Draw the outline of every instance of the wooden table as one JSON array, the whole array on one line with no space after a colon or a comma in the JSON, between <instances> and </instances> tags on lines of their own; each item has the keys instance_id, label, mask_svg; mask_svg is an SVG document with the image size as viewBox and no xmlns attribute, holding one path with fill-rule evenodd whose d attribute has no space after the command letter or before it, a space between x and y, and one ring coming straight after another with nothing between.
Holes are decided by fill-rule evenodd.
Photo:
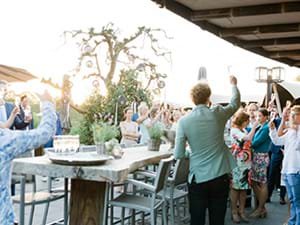
<instances>
[{"instance_id":1,"label":"wooden table","mask_svg":"<svg viewBox=\"0 0 300 225\"><path fill-rule=\"evenodd\" d=\"M169 145L162 145L159 151L148 151L146 146L130 148L124 149L124 156L120 159L107 161L105 164L96 166L84 166L62 165L52 163L47 156L28 158L20 158L13 160L12 172L19 173L55 177L71 178L70 225L98 225L102 224L105 208L105 195L107 187L107 182L122 182L127 178L128 174L136 170L141 167L152 164L157 163L162 159L171 156L172 154L168 149Z\"/></svg>"}]
</instances>

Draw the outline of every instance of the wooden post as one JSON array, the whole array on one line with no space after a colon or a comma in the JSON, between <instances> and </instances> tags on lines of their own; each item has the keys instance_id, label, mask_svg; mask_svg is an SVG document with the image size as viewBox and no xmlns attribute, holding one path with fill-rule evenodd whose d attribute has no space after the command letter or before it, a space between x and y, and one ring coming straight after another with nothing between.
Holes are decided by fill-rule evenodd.
<instances>
[{"instance_id":1,"label":"wooden post","mask_svg":"<svg viewBox=\"0 0 300 225\"><path fill-rule=\"evenodd\" d=\"M273 85L273 90L275 94L275 98L277 109L277 111L280 117L282 116L281 104L280 103L279 94L277 89L277 85L275 82Z\"/></svg>"},{"instance_id":2,"label":"wooden post","mask_svg":"<svg viewBox=\"0 0 300 225\"><path fill-rule=\"evenodd\" d=\"M35 149L34 150L34 156L43 156L44 154L44 148L45 147L41 146Z\"/></svg>"},{"instance_id":3,"label":"wooden post","mask_svg":"<svg viewBox=\"0 0 300 225\"><path fill-rule=\"evenodd\" d=\"M106 205L105 204L105 200L106 182L86 181L88 180L71 179L71 193L70 216L70 225L102 225Z\"/></svg>"}]
</instances>

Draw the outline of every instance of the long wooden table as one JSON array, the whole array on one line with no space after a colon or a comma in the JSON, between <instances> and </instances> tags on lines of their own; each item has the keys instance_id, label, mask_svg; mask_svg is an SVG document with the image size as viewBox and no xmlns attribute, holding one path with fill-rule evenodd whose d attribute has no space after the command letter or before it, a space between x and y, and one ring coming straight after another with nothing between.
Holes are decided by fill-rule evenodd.
<instances>
[{"instance_id":1,"label":"long wooden table","mask_svg":"<svg viewBox=\"0 0 300 225\"><path fill-rule=\"evenodd\" d=\"M146 146L130 148L124 149L124 154L122 158L105 162L105 164L97 166L84 166L62 165L52 163L48 158L48 156L29 158L18 158L13 161L12 171L16 173L28 174L55 177L71 178L70 215L70 225L98 225L102 224L106 205L105 204L105 195L107 187L107 182L122 182L127 178L128 174L144 166L157 163L162 159L171 156L172 154L168 149L169 145L162 145L159 151L148 151Z\"/></svg>"}]
</instances>

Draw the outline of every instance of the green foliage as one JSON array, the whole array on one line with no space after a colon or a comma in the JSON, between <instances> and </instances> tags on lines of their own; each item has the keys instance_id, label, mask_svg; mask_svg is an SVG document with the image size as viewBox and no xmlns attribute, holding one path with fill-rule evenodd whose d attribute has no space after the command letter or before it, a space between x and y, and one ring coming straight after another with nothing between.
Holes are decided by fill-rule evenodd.
<instances>
[{"instance_id":1,"label":"green foliage","mask_svg":"<svg viewBox=\"0 0 300 225\"><path fill-rule=\"evenodd\" d=\"M164 134L164 132L163 125L159 123L155 123L149 128L148 129L149 135L151 139L157 140L161 140L160 139Z\"/></svg>"},{"instance_id":2,"label":"green foliage","mask_svg":"<svg viewBox=\"0 0 300 225\"><path fill-rule=\"evenodd\" d=\"M104 143L113 139L114 139L119 136L119 132L117 128L117 127L110 125L106 123L101 122L99 123L94 123L92 127L93 127L93 134L94 142L96 143L100 142Z\"/></svg>"},{"instance_id":3,"label":"green foliage","mask_svg":"<svg viewBox=\"0 0 300 225\"><path fill-rule=\"evenodd\" d=\"M33 117L33 127L36 128L37 128L40 122L41 118L41 116L37 115L38 114L34 112L32 113Z\"/></svg>"},{"instance_id":4,"label":"green foliage","mask_svg":"<svg viewBox=\"0 0 300 225\"><path fill-rule=\"evenodd\" d=\"M90 123L84 118L81 122L78 128L72 127L71 132L71 134L79 134L80 136L80 143L88 145L90 145L94 144L92 129L92 124ZM79 131L78 132L78 133L75 132Z\"/></svg>"},{"instance_id":5,"label":"green foliage","mask_svg":"<svg viewBox=\"0 0 300 225\"><path fill-rule=\"evenodd\" d=\"M158 39L163 38L170 39L163 30L140 27L133 34L123 37L119 28L110 23L100 29L93 28L81 30L64 31L65 39L69 37L75 41L78 48L79 57L78 63L75 69L77 76L81 76L85 79L95 78L93 85L96 91L90 97L82 107L82 110L86 112L79 128L81 142L85 144L93 144L92 125L95 122L106 122L110 124L121 121L123 116L123 110L134 102L138 104L143 101L150 105L152 99L150 89L158 95L165 84L163 80L167 76L159 72L157 64L152 62L149 58L145 58L143 51L136 51L137 47L142 44L141 48L145 47L145 51L150 50L151 57L163 58L170 62L171 60L171 55L170 51L160 46ZM100 87L99 82L103 82L107 92L107 96L100 96ZM138 75L143 81L139 82ZM119 81L114 83L117 76ZM118 118L113 118L116 114ZM136 68L131 70L127 68ZM72 132L79 132L77 130Z\"/></svg>"},{"instance_id":6,"label":"green foliage","mask_svg":"<svg viewBox=\"0 0 300 225\"><path fill-rule=\"evenodd\" d=\"M143 89L140 84L137 78L137 73L131 69L126 71L121 71L120 79L118 83L110 85L107 89L107 96L101 96L99 92L95 91L87 100L82 107L86 112L82 121L81 121L79 130L80 138L81 143L86 144L93 144L93 134L92 125L96 122L105 122L109 124L114 123L114 117L116 108L116 104L120 95L126 97L126 104L122 105L118 104L118 123L122 120L123 116L123 112L126 107L130 106L131 103L135 101L135 102L139 103L143 101L150 105L152 101L152 97L150 91Z\"/></svg>"}]
</instances>

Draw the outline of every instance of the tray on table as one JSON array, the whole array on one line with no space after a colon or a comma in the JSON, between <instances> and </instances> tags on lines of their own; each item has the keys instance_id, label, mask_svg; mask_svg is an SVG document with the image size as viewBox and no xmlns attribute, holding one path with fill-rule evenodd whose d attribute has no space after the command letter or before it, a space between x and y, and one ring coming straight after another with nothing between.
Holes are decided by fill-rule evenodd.
<instances>
[{"instance_id":1,"label":"tray on table","mask_svg":"<svg viewBox=\"0 0 300 225\"><path fill-rule=\"evenodd\" d=\"M109 160L113 159L113 157L108 155L100 155L95 152L78 152L71 154L67 154L55 153L53 149L47 149L48 156L50 160L54 163L68 165L97 165L102 164Z\"/></svg>"}]
</instances>

